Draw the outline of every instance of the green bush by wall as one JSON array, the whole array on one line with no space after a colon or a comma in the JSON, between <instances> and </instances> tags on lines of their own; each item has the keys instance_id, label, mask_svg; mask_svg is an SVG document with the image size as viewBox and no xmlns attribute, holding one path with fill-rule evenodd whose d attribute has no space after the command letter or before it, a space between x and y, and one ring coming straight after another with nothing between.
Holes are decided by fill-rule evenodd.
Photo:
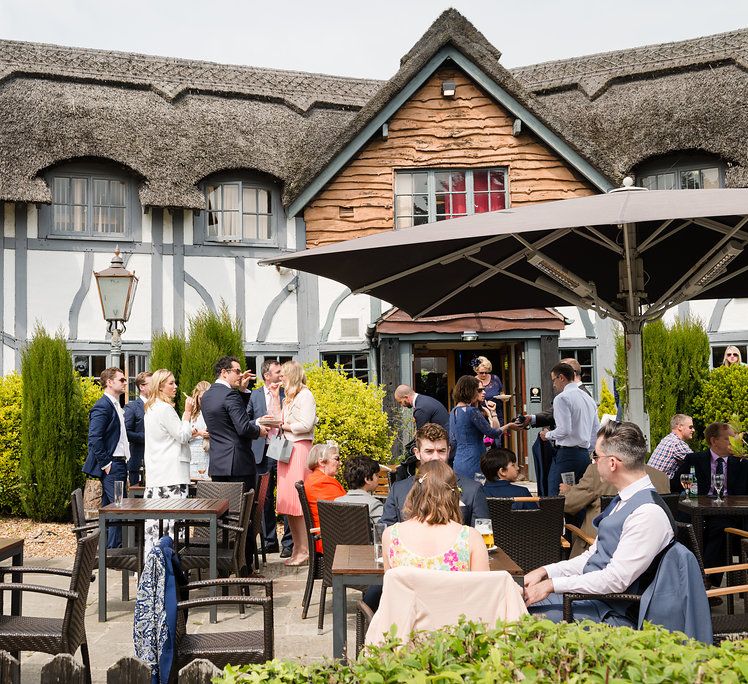
<instances>
[{"instance_id":1,"label":"green bush by wall","mask_svg":"<svg viewBox=\"0 0 748 684\"><path fill-rule=\"evenodd\" d=\"M181 376L182 362L185 352L186 343L184 336L177 333L172 335L165 333L158 333L153 335L152 340L150 365L149 369L152 371L163 368L170 370L173 374L178 385L181 389ZM175 401L178 413L180 412L181 400L181 395L178 391Z\"/></svg>"},{"instance_id":2,"label":"green bush by wall","mask_svg":"<svg viewBox=\"0 0 748 684\"><path fill-rule=\"evenodd\" d=\"M13 373L0 378L0 512L21 515L23 511L20 493L19 463L21 447L22 419L22 381L20 375Z\"/></svg>"},{"instance_id":3,"label":"green bush by wall","mask_svg":"<svg viewBox=\"0 0 748 684\"><path fill-rule=\"evenodd\" d=\"M465 622L433 633L416 635L415 642L402 649L394 638L381 647L366 650L351 664L327 661L304 665L297 662L275 660L262 665L234 667L229 665L214 682L229 684L266 682L320 684L347 684L352 683L383 684L406 683L425 684L514 682L556 684L569 682L611 684L629 682L680 684L735 684L748 681L748 641L723 643L719 648L688 640L683 634L670 632L648 624L640 631L624 628L615 628L587 621L579 624L554 624L549 621L528 617L516 623L499 624L495 630Z\"/></svg>"},{"instance_id":4,"label":"green bush by wall","mask_svg":"<svg viewBox=\"0 0 748 684\"><path fill-rule=\"evenodd\" d=\"M394 438L389 426L387 416L383 410L384 388L378 385L365 383L358 379L350 378L340 369L331 368L325 363L305 366L308 387L315 397L318 420L315 430L315 443L334 440L340 445L341 465L352 456L368 456L382 463L388 463L392 460L391 449Z\"/></svg>"},{"instance_id":5,"label":"green bush by wall","mask_svg":"<svg viewBox=\"0 0 748 684\"><path fill-rule=\"evenodd\" d=\"M601 419L606 414L615 416L617 413L617 409L614 396L608 386L606 379L603 377L601 385L601 398L598 407L598 417Z\"/></svg>"},{"instance_id":6,"label":"green bush by wall","mask_svg":"<svg viewBox=\"0 0 748 684\"><path fill-rule=\"evenodd\" d=\"M714 369L709 373L694 401L693 417L700 429L715 421L730 422L734 415L739 422L745 423L748 419L748 366L735 365L729 367L721 366Z\"/></svg>"},{"instance_id":7,"label":"green bush by wall","mask_svg":"<svg viewBox=\"0 0 748 684\"><path fill-rule=\"evenodd\" d=\"M80 469L81 459L81 438L86 426L80 383L76 379L64 337L60 334L52 338L41 328L37 328L22 356L23 389L21 451L19 469L23 507L27 516L40 521L61 520L67 518L71 492L83 482L83 475Z\"/></svg>"}]
</instances>

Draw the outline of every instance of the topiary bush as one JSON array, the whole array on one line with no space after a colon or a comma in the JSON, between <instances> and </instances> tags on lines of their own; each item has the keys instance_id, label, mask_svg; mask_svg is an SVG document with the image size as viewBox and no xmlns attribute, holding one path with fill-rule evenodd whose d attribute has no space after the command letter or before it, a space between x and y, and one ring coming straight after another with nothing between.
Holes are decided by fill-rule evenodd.
<instances>
[{"instance_id":1,"label":"topiary bush","mask_svg":"<svg viewBox=\"0 0 748 684\"><path fill-rule=\"evenodd\" d=\"M499 624L493 629L466 622L431 633L419 633L405 649L393 636L381 647L365 649L356 661L346 664L335 660L304 665L297 662L274 660L262 665L228 666L213 682L227 684L270 682L320 684L346 684L353 682L380 684L407 682L442 684L457 682L479 683L506 682L578 683L651 682L717 684L735 684L748 681L748 641L723 643L719 648L688 640L682 633L672 633L648 623L639 631L628 628L616 628L587 621L576 624L556 623L527 617L518 622Z\"/></svg>"},{"instance_id":2,"label":"topiary bush","mask_svg":"<svg viewBox=\"0 0 748 684\"><path fill-rule=\"evenodd\" d=\"M52 338L39 326L22 356L23 391L21 449L19 469L23 507L27 516L40 521L62 520L67 517L70 494L84 479L81 470L81 439L86 427L80 383L76 379L64 337L60 334Z\"/></svg>"},{"instance_id":3,"label":"topiary bush","mask_svg":"<svg viewBox=\"0 0 748 684\"><path fill-rule=\"evenodd\" d=\"M606 379L603 377L601 385L601 398L598 407L598 417L601 419L606 414L615 416L617 413L617 409L614 396L608 386Z\"/></svg>"},{"instance_id":4,"label":"topiary bush","mask_svg":"<svg viewBox=\"0 0 748 684\"><path fill-rule=\"evenodd\" d=\"M734 365L732 366L720 366L712 370L708 375L693 403L693 417L700 429L715 421L728 422L734 419L739 422L748 421L748 366Z\"/></svg>"},{"instance_id":5,"label":"topiary bush","mask_svg":"<svg viewBox=\"0 0 748 684\"><path fill-rule=\"evenodd\" d=\"M0 377L0 512L15 515L23 514L23 510L20 493L19 463L21 448L22 419L22 377L14 372L4 377Z\"/></svg>"},{"instance_id":6,"label":"topiary bush","mask_svg":"<svg viewBox=\"0 0 748 684\"><path fill-rule=\"evenodd\" d=\"M155 333L152 338L151 349L150 370L152 371L163 368L170 370L173 374L178 385L181 387L181 374L183 358L185 354L186 341L184 335L177 333L171 335L167 333ZM178 393L175 399L178 412L180 404L181 395Z\"/></svg>"},{"instance_id":7,"label":"topiary bush","mask_svg":"<svg viewBox=\"0 0 748 684\"><path fill-rule=\"evenodd\" d=\"M312 364L305 366L307 385L315 397L318 420L315 430L315 443L334 439L340 446L341 465L351 456L368 456L381 463L388 463L392 460L391 449L394 438L385 413L382 408L385 392L383 387L348 377L340 366L331 369L324 361L322 365Z\"/></svg>"}]
</instances>

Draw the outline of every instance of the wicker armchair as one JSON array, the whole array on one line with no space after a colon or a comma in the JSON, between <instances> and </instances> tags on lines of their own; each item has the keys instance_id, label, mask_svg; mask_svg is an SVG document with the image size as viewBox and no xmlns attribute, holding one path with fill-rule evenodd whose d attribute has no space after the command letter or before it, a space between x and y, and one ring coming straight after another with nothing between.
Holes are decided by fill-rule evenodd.
<instances>
[{"instance_id":1,"label":"wicker armchair","mask_svg":"<svg viewBox=\"0 0 748 684\"><path fill-rule=\"evenodd\" d=\"M323 565L323 579L318 620L318 629L320 633L324 626L324 616L327 588L332 586L332 562L337 544L352 545L367 545L372 543L372 536L368 505L362 504L339 503L332 501L318 501L318 507L321 535L323 541L325 556L331 561Z\"/></svg>"},{"instance_id":2,"label":"wicker armchair","mask_svg":"<svg viewBox=\"0 0 748 684\"><path fill-rule=\"evenodd\" d=\"M122 591L121 596L123 601L129 601L129 572L139 573L143 566L143 548L141 543L143 528L142 522L124 523L135 527L135 546L107 549L106 554L106 569L122 570ZM86 519L85 515L82 489L78 488L71 493L71 508L74 532L77 540L82 539L94 530L98 530L98 519ZM107 523L108 525L119 524L114 521Z\"/></svg>"},{"instance_id":3,"label":"wicker armchair","mask_svg":"<svg viewBox=\"0 0 748 684\"><path fill-rule=\"evenodd\" d=\"M199 598L180 601L177 605L178 613L176 640L175 667L171 668L174 674L191 661L200 658L209 660L219 668L223 668L227 665L259 664L272 659L274 654L273 581L259 578L233 578L202 581L191 583L179 589L188 592L218 586L226 591L232 587L237 587L241 593L239 596L226 596ZM186 628L189 609L207 607L215 605L255 605L262 606L263 614L263 630L243 630L235 632L203 632L195 634L187 633ZM265 595L261 597L250 597L249 592L251 586L264 587Z\"/></svg>"},{"instance_id":4,"label":"wicker armchair","mask_svg":"<svg viewBox=\"0 0 748 684\"><path fill-rule=\"evenodd\" d=\"M251 525L250 536L254 543L254 566L256 571L260 569L259 556L261 555L263 564L267 563L266 543L262 527L264 515L264 510L268 492L270 476L269 472L258 475L257 484L257 494L255 498L254 509L251 518ZM259 544L256 542L259 538Z\"/></svg>"},{"instance_id":5,"label":"wicker armchair","mask_svg":"<svg viewBox=\"0 0 748 684\"><path fill-rule=\"evenodd\" d=\"M303 481L299 481L294 484L299 497L307 532L307 542L309 551L308 570L306 584L304 594L302 601L302 619L306 619L307 617L315 580L323 580L323 572L325 561L322 553L317 552L315 542L321 538L318 532L313 531L313 523L309 506L304 487ZM320 609L322 612L322 603Z\"/></svg>"},{"instance_id":6,"label":"wicker armchair","mask_svg":"<svg viewBox=\"0 0 748 684\"><path fill-rule=\"evenodd\" d=\"M87 683L91 683L91 672L85 625L86 604L93 571L96 564L99 538L99 531L95 529L78 540L73 568L69 571L60 569L25 567L0 567L0 591L28 591L66 599L64 618L14 616L0 615L0 650L7 650L18 660L20 651L39 651L55 655L62 653L74 655L80 646ZM4 583L5 575L10 573L25 575L34 574L44 574L70 577L70 588L66 590L34 584Z\"/></svg>"},{"instance_id":7,"label":"wicker armchair","mask_svg":"<svg viewBox=\"0 0 748 684\"><path fill-rule=\"evenodd\" d=\"M244 485L240 482L217 482L202 480L198 480L195 489L195 498L225 499L229 500L229 509L225 517L226 521L236 524L239 518L244 490ZM175 522L174 533L175 542L179 543L181 529L185 529L184 545L195 547L208 547L208 523L204 521L186 521L180 520ZM234 532L227 529L223 529L223 539L218 541L225 549L231 545Z\"/></svg>"},{"instance_id":8,"label":"wicker armchair","mask_svg":"<svg viewBox=\"0 0 748 684\"><path fill-rule=\"evenodd\" d=\"M668 494L659 494L668 507L673 517L677 519L677 515L679 511L678 507L678 503L680 495L677 493L672 493ZM615 497L611 495L602 495L600 498L600 512L604 511L613 499Z\"/></svg>"},{"instance_id":9,"label":"wicker armchair","mask_svg":"<svg viewBox=\"0 0 748 684\"><path fill-rule=\"evenodd\" d=\"M513 498L489 498L487 500L492 523L495 543L505 552L526 572L538 567L562 560L562 549L560 540L563 533L564 519L564 497L542 497L537 500L538 509L512 510Z\"/></svg>"}]
</instances>

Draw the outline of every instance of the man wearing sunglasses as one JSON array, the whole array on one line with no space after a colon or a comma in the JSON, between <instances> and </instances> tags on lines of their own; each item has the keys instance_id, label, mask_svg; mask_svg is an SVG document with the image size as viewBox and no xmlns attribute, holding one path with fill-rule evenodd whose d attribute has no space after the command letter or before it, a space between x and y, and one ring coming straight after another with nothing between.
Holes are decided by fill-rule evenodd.
<instances>
[{"instance_id":1,"label":"man wearing sunglasses","mask_svg":"<svg viewBox=\"0 0 748 684\"><path fill-rule=\"evenodd\" d=\"M626 592L639 593L644 589L639 580L658 556L674 539L675 523L666 505L656 492L645 470L646 442L638 426L630 422L618 423L612 420L599 431L593 456L600 478L614 487L618 494L596 520L597 539L586 552L575 558L539 568L524 576L525 600L532 613L542 613L555 622L563 620L563 593L601 594ZM635 626L632 613L624 602L609 602L589 600L574 605L574 619L589 619L618 626Z\"/></svg>"}]
</instances>

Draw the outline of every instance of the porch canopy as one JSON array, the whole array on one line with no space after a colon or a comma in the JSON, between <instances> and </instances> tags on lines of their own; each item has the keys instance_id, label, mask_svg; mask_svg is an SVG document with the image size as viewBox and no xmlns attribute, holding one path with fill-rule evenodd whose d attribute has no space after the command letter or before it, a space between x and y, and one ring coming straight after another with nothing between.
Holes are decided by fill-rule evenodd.
<instances>
[{"instance_id":1,"label":"porch canopy","mask_svg":"<svg viewBox=\"0 0 748 684\"><path fill-rule=\"evenodd\" d=\"M629 418L645 428L643 393L641 330L644 322L662 317L667 309L685 300L730 297L748 297L748 252L748 189L645 191L626 179L624 187L603 195L541 203L376 234L261 262L302 270L344 283L355 293L367 293L406 310L413 318L479 311L575 305L622 322L627 339L628 361Z\"/></svg>"}]
</instances>

